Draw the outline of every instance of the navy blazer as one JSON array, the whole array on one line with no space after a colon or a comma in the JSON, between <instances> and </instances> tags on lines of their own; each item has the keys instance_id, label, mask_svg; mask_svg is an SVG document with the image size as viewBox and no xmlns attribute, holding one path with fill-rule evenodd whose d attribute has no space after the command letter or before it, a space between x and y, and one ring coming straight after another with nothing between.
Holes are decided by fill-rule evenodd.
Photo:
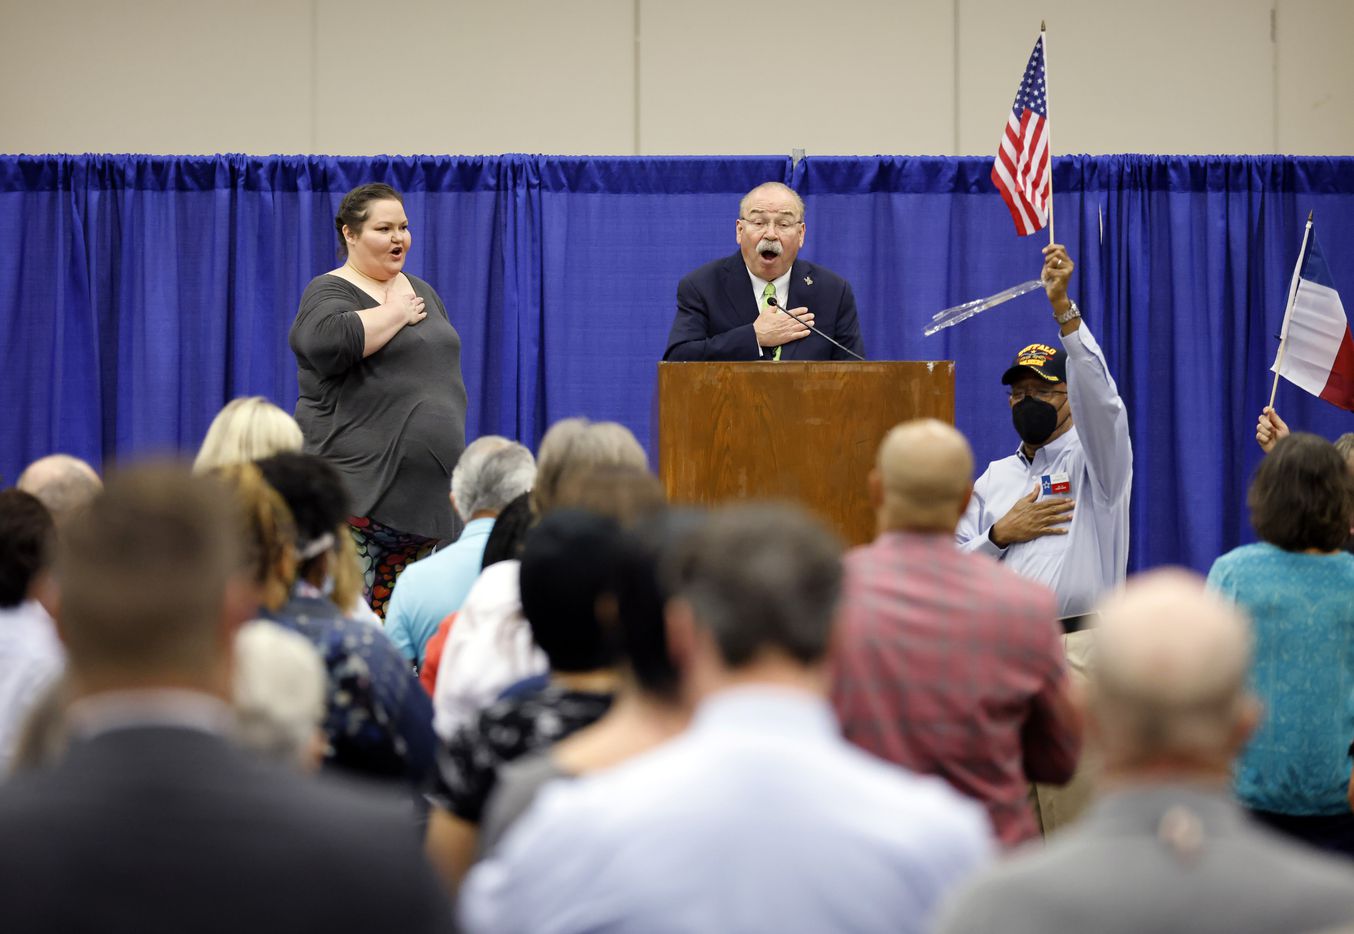
<instances>
[{"instance_id":1,"label":"navy blazer","mask_svg":"<svg viewBox=\"0 0 1354 934\"><path fill-rule=\"evenodd\" d=\"M449 902L422 855L418 830L408 808L371 787L345 786L267 765L217 737L189 729L141 725L73 741L63 761L49 769L15 775L0 787L0 925L7 934L63 934L88 930L109 934L266 934L295 932L441 934L453 928Z\"/></svg>"},{"instance_id":2,"label":"navy blazer","mask_svg":"<svg viewBox=\"0 0 1354 934\"><path fill-rule=\"evenodd\" d=\"M751 361L760 359L753 323L760 311L741 252L703 265L683 278L677 287L677 311L663 359L671 361ZM864 357L853 293L847 281L826 268L796 258L787 289L787 305L791 310L805 305L815 317L814 326ZM781 359L805 361L852 358L815 333L806 337L783 345Z\"/></svg>"}]
</instances>

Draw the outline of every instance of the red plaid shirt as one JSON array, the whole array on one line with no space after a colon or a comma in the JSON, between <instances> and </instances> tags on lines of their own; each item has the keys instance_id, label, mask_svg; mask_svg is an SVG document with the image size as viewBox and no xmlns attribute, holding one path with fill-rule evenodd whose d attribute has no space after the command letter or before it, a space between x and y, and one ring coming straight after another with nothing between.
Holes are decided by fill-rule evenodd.
<instances>
[{"instance_id":1,"label":"red plaid shirt","mask_svg":"<svg viewBox=\"0 0 1354 934\"><path fill-rule=\"evenodd\" d=\"M1013 573L985 555L961 553L948 535L890 532L848 554L834 671L833 703L847 738L862 748L917 772L940 775L959 791L986 804L997 835L1007 847L1040 835L1028 802L1028 781L1066 782L1072 776L1080 747L1080 719L1068 700L1066 667L1053 592Z\"/></svg>"}]
</instances>

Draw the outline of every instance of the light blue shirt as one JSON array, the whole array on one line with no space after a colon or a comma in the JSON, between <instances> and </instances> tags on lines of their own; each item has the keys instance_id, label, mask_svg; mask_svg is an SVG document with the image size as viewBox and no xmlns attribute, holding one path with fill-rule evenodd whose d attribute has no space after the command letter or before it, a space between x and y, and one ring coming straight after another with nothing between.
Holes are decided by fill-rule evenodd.
<instances>
[{"instance_id":1,"label":"light blue shirt","mask_svg":"<svg viewBox=\"0 0 1354 934\"><path fill-rule=\"evenodd\" d=\"M1125 580L1128 554L1132 454L1126 410L1097 341L1083 322L1082 327L1061 339L1067 355L1067 388L1074 426L1063 436L1039 448L1029 461L1018 447L1016 454L991 463L975 484L973 496L955 534L962 551L985 553L1002 561L1013 570L1052 589L1058 597L1058 616L1074 616L1090 612L1100 595ZM1039 497L1069 497L1076 501L1067 534L1046 536L1000 549L989 538L990 528L1037 485L1042 489ZM1052 490L1059 479L1069 484L1066 493Z\"/></svg>"},{"instance_id":2,"label":"light blue shirt","mask_svg":"<svg viewBox=\"0 0 1354 934\"><path fill-rule=\"evenodd\" d=\"M847 745L825 700L803 692L765 687L745 687L722 692L703 703L687 733L652 752L589 778L552 782L494 853L471 872L461 896L462 923L467 932L571 932L596 931L689 932L922 932L943 894L994 854L986 811L935 778L914 775Z\"/></svg>"},{"instance_id":3,"label":"light blue shirt","mask_svg":"<svg viewBox=\"0 0 1354 934\"><path fill-rule=\"evenodd\" d=\"M420 667L423 663L425 646L445 617L460 609L471 586L479 575L487 540L495 522L495 518L479 518L467 523L458 539L449 546L408 566L399 576L387 607L385 626L386 632L402 655Z\"/></svg>"},{"instance_id":4,"label":"light blue shirt","mask_svg":"<svg viewBox=\"0 0 1354 934\"><path fill-rule=\"evenodd\" d=\"M1285 551L1267 542L1240 547L1216 559L1208 577L1209 585L1241 606L1252 619L1255 642L1250 686L1264 705L1262 722L1233 766L1237 797L1250 808L1287 814L1324 815L1349 813L1346 791L1351 771L1347 750L1354 737L1354 554L1316 555Z\"/></svg>"}]
</instances>

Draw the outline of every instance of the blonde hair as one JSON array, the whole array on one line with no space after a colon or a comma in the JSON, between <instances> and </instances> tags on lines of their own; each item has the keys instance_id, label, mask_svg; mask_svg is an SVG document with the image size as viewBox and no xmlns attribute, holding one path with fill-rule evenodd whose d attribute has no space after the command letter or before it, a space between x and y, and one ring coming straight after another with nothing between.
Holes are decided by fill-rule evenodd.
<instances>
[{"instance_id":1,"label":"blonde hair","mask_svg":"<svg viewBox=\"0 0 1354 934\"><path fill-rule=\"evenodd\" d=\"M237 398L226 404L212 421L193 464L194 473L202 473L217 467L253 461L284 451L300 451L304 445L301 428L292 417L262 396Z\"/></svg>"},{"instance_id":2,"label":"blonde hair","mask_svg":"<svg viewBox=\"0 0 1354 934\"><path fill-rule=\"evenodd\" d=\"M613 465L632 466L647 470L647 458L643 449L630 431L617 422L591 422L585 418L577 417L559 421L547 431L538 450L535 483L530 495L533 512L539 517L557 506L562 483L566 476L601 466Z\"/></svg>"},{"instance_id":3,"label":"blonde hair","mask_svg":"<svg viewBox=\"0 0 1354 934\"><path fill-rule=\"evenodd\" d=\"M334 558L330 569L334 585L331 597L333 601L345 614L352 615L364 606L363 601L365 578L350 526L344 523L335 530Z\"/></svg>"},{"instance_id":4,"label":"blonde hair","mask_svg":"<svg viewBox=\"0 0 1354 934\"><path fill-rule=\"evenodd\" d=\"M264 478L260 470L253 463L237 463L218 468L213 472L235 496L244 533L244 568L249 572L250 578L260 589L260 603L269 610L277 610L287 602L296 569L295 547L296 533L294 520L284 500Z\"/></svg>"}]
</instances>

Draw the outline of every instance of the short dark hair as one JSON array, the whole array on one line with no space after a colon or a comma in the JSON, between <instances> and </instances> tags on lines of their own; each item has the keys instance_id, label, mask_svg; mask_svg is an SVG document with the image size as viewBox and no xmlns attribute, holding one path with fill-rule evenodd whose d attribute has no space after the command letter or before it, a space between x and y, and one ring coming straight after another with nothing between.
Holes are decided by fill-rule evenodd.
<instances>
[{"instance_id":1,"label":"short dark hair","mask_svg":"<svg viewBox=\"0 0 1354 934\"><path fill-rule=\"evenodd\" d=\"M508 503L495 519L485 545L481 567L485 568L502 561L519 559L526 536L534 520L531 504L531 495L529 490Z\"/></svg>"},{"instance_id":2,"label":"short dark hair","mask_svg":"<svg viewBox=\"0 0 1354 934\"><path fill-rule=\"evenodd\" d=\"M227 583L241 568L241 528L237 505L224 484L210 477L193 476L184 465L149 465L115 472L101 495L63 529L58 539L56 574L61 597L62 635L73 670L164 671L205 671L218 664L229 643L222 639L221 616Z\"/></svg>"},{"instance_id":3,"label":"short dark hair","mask_svg":"<svg viewBox=\"0 0 1354 934\"><path fill-rule=\"evenodd\" d=\"M298 549L303 550L326 534L335 534L349 516L350 500L342 479L333 466L319 456L297 452L286 452L273 455L255 463L269 485L277 491L286 504L295 522Z\"/></svg>"},{"instance_id":4,"label":"short dark hair","mask_svg":"<svg viewBox=\"0 0 1354 934\"><path fill-rule=\"evenodd\" d=\"M369 216L369 206L373 201L392 200L403 203L402 195L389 185L382 183L369 183L357 187L348 192L341 201L335 222L339 245L339 255L346 257L349 250L342 230L346 226L355 233L360 232Z\"/></svg>"},{"instance_id":5,"label":"short dark hair","mask_svg":"<svg viewBox=\"0 0 1354 934\"><path fill-rule=\"evenodd\" d=\"M619 527L613 520L580 510L562 509L550 512L528 532L521 559L520 584L522 606L536 642L548 658L551 670L563 672L584 672L611 666L614 662L613 646L598 616L598 602L611 576Z\"/></svg>"},{"instance_id":6,"label":"short dark hair","mask_svg":"<svg viewBox=\"0 0 1354 934\"><path fill-rule=\"evenodd\" d=\"M0 608L13 608L25 600L34 579L50 564L55 526L53 516L37 497L16 489L0 491Z\"/></svg>"},{"instance_id":7,"label":"short dark hair","mask_svg":"<svg viewBox=\"0 0 1354 934\"><path fill-rule=\"evenodd\" d=\"M679 673L669 653L665 620L665 607L671 594L660 570L667 556L684 538L700 527L705 515L692 510L680 510L645 518L621 533L608 590L616 599L617 620L612 636L616 645L616 654L626 662L641 690L667 700L676 700L679 688Z\"/></svg>"},{"instance_id":8,"label":"short dark hair","mask_svg":"<svg viewBox=\"0 0 1354 934\"><path fill-rule=\"evenodd\" d=\"M804 510L796 505L750 504L722 508L677 547L666 568L672 592L690 603L698 623L714 636L726 666L742 668L767 650L778 651L807 666L824 660L842 582L841 547L835 536Z\"/></svg>"},{"instance_id":9,"label":"short dark hair","mask_svg":"<svg viewBox=\"0 0 1354 934\"><path fill-rule=\"evenodd\" d=\"M1354 482L1342 457L1330 442L1316 435L1298 432L1282 438L1261 462L1249 487L1248 498L1252 526L1261 539L1287 551L1300 551L1311 548L1334 552L1350 537L1351 520L1354 516Z\"/></svg>"}]
</instances>

